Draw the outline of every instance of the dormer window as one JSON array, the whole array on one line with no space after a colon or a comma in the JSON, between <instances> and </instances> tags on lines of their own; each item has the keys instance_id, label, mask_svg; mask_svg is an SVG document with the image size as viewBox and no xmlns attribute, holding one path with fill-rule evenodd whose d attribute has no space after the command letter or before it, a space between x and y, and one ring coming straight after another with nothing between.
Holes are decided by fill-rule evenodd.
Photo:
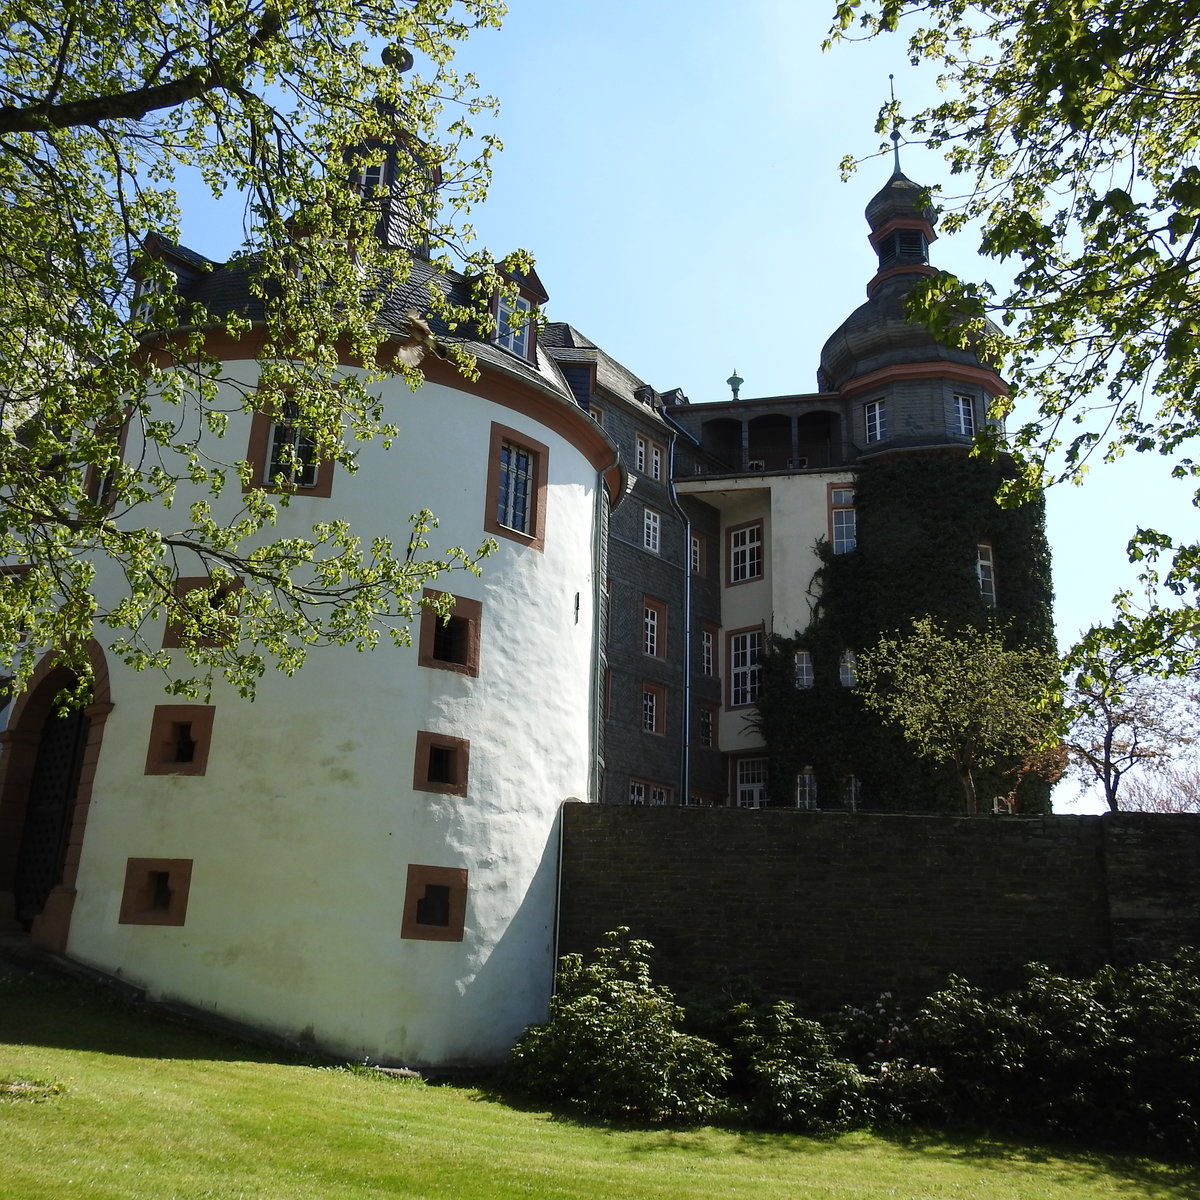
<instances>
[{"instance_id":1,"label":"dormer window","mask_svg":"<svg viewBox=\"0 0 1200 1200\"><path fill-rule=\"evenodd\" d=\"M522 296L507 297L502 294L498 297L496 341L499 346L524 358L530 358L532 303Z\"/></svg>"},{"instance_id":2,"label":"dormer window","mask_svg":"<svg viewBox=\"0 0 1200 1200\"><path fill-rule=\"evenodd\" d=\"M358 175L358 185L364 195L369 196L373 195L375 190L385 185L387 178L386 162L381 162L369 164L361 168Z\"/></svg>"},{"instance_id":3,"label":"dormer window","mask_svg":"<svg viewBox=\"0 0 1200 1200\"><path fill-rule=\"evenodd\" d=\"M165 289L162 280L157 277L145 277L137 280L131 307L131 318L136 324L146 325L152 321L155 307L153 297L164 294Z\"/></svg>"}]
</instances>

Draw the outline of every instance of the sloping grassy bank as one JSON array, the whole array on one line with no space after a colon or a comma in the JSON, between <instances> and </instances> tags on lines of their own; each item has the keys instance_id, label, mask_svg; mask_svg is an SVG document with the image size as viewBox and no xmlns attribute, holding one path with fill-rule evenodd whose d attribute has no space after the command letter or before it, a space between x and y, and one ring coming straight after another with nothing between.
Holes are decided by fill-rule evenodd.
<instances>
[{"instance_id":1,"label":"sloping grassy bank","mask_svg":"<svg viewBox=\"0 0 1200 1200\"><path fill-rule=\"evenodd\" d=\"M375 1197L529 1198L721 1198L855 1200L879 1197L930 1200L1191 1200L1200 1194L1200 1169L1129 1157L1082 1154L998 1140L945 1138L935 1134L890 1138L861 1133L826 1139L715 1129L628 1129L509 1106L466 1086L431 1086L363 1071L310 1066L129 1009L85 985L19 969L0 981L0 1200L197 1200L210 1197L226 1200L368 1200Z\"/></svg>"}]
</instances>

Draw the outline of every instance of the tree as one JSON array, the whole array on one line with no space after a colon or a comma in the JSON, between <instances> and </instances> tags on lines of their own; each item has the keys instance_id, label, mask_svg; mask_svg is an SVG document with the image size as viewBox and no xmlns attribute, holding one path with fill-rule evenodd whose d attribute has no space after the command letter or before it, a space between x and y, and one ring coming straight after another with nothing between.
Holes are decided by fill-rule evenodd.
<instances>
[{"instance_id":1,"label":"tree","mask_svg":"<svg viewBox=\"0 0 1200 1200\"><path fill-rule=\"evenodd\" d=\"M384 630L404 642L416 592L441 569L474 568L482 550L426 556L433 516L418 513L407 539L365 538L336 521L314 527L309 537L272 540L269 530L287 497L242 490L249 469L237 453L219 453L229 413L216 398L223 381L213 336L257 339L262 379L238 401L245 411L287 411L306 453L353 470L355 442L396 436L370 384L399 370L415 385L425 324L381 320L382 305L409 276L412 259L405 246L374 235L386 205L402 206L412 236L440 253L455 240L451 221L484 192L492 142L474 142L469 118L491 104L451 66L455 45L475 27L499 24L500 0L206 0L169 8L144 0L3 2L0 67L0 562L15 564L0 577L0 664L17 692L47 646L81 678L77 702L87 694L90 669L85 645L97 623L113 630L112 650L135 667L166 665L139 635L146 619L166 615L197 669L171 689L197 695L221 672L246 695L270 660L290 673L315 642L372 646ZM173 276L143 238L177 239L179 217L173 183L183 170L201 178L216 197L235 190L245 196L244 243L232 263L245 269L259 312L221 312L172 291ZM118 567L123 593L103 608L91 588L100 559ZM371 168L386 147L400 146L390 191L372 185ZM210 575L213 586L178 598L173 581L178 574ZM206 488L209 500L170 509L181 481ZM450 322L466 318L432 285L428 303ZM121 457L125 438L138 442L139 455Z\"/></svg>"},{"instance_id":2,"label":"tree","mask_svg":"<svg viewBox=\"0 0 1200 1200\"><path fill-rule=\"evenodd\" d=\"M1110 811L1119 811L1118 791L1128 772L1138 768L1156 773L1170 768L1171 760L1195 741L1195 697L1183 681L1149 678L1136 672L1111 652L1081 661L1065 697L1069 724L1065 745L1076 773L1085 782L1101 784Z\"/></svg>"},{"instance_id":3,"label":"tree","mask_svg":"<svg viewBox=\"0 0 1200 1200\"><path fill-rule=\"evenodd\" d=\"M885 638L857 659L857 690L865 706L899 728L921 757L953 765L962 787L967 814L978 812L975 774L1007 757L1026 758L1053 733L1053 715L1044 701L1056 674L1054 660L1039 650L1006 648L1000 631L992 627L951 634L929 617L914 619L911 636Z\"/></svg>"},{"instance_id":4,"label":"tree","mask_svg":"<svg viewBox=\"0 0 1200 1200\"><path fill-rule=\"evenodd\" d=\"M896 121L910 134L946 151L951 171L966 183L943 227L979 222L982 254L1012 265L1012 287L971 286L941 274L916 291L913 312L950 338L975 339L1038 408L1006 443L1026 456L1025 490L1062 479L1079 481L1093 460L1111 461L1127 452L1161 453L1172 476L1196 479L1195 440L1200 430L1200 358L1194 351L1200 328L1200 3L1111 0L1039 5L1022 0L838 0L832 38L848 38L857 24L868 37L895 30L910 11L919 25L910 31L909 57L939 63L947 98L904 123L893 105L881 114L881 130ZM1124 654L1179 671L1195 663L1200 616L1200 543L1154 529L1137 529L1129 544L1130 559L1144 565L1144 581L1162 600L1139 612L1123 592L1111 628L1094 632L1089 646L1120 645ZM1012 402L1000 401L994 416L1007 417ZM985 318L997 313L1003 332Z\"/></svg>"},{"instance_id":5,"label":"tree","mask_svg":"<svg viewBox=\"0 0 1200 1200\"><path fill-rule=\"evenodd\" d=\"M1200 765L1194 759L1166 765L1148 776L1136 776L1128 780L1122 798L1123 808L1127 811L1166 813L1200 813Z\"/></svg>"}]
</instances>

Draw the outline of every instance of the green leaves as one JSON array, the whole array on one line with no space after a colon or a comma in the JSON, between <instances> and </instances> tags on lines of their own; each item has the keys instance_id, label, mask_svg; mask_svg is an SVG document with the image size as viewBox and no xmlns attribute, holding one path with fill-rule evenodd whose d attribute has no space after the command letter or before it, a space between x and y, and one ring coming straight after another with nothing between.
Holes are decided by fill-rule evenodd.
<instances>
[{"instance_id":1,"label":"green leaves","mask_svg":"<svg viewBox=\"0 0 1200 1200\"><path fill-rule=\"evenodd\" d=\"M858 18L869 34L895 29L903 9L913 17L908 42L912 59L938 62L949 99L911 118L910 129L931 145L945 147L952 172L965 180L965 196L943 224L977 223L982 253L1015 266L1014 285L987 298L984 310L1001 320L1008 338L996 344L1020 406L1033 404L1035 414L1009 435L1007 447L1027 457L1040 481L1080 480L1091 461L1114 459L1126 451L1176 453L1200 436L1200 358L1195 354L1200 300L1200 3L1111 2L1033 5L1021 0L995 0L982 6L951 0L908 5L891 0L848 0L835 8L835 40ZM1186 542L1174 542L1162 576L1147 574L1144 584L1162 588L1135 636L1142 644L1184 618L1163 616L1163 610L1182 610L1193 635L1200 627L1200 576ZM960 314L978 312L979 293L950 280L917 298L917 316L942 311L941 336L966 340L973 330ZM1175 643L1164 639L1157 651L1162 668L1186 669Z\"/></svg>"},{"instance_id":2,"label":"green leaves","mask_svg":"<svg viewBox=\"0 0 1200 1200\"><path fill-rule=\"evenodd\" d=\"M20 569L0 579L0 666L18 690L47 649L78 673L87 694L93 619L115 632L111 648L131 665L165 670L173 691L205 695L220 674L249 696L268 662L295 671L312 644L373 645L382 633L402 642L416 592L446 569L475 569L488 547L424 557L431 517L419 516L405 554L394 555L387 537L364 543L335 521L276 541L269 534L289 496L239 490L251 480L244 447L223 442L236 416L294 406L294 425L318 459L354 471L358 442L397 437L375 385L394 370L419 385L415 366L386 361L381 305L410 275L410 244L456 247L453 222L486 188L491 141L475 140L468 118L492 106L452 65L455 46L477 26L497 24L503 7L492 0L328 0L315 7L215 0L165 7L144 1L68 4L0 2L0 413L0 560ZM175 247L180 221L172 184L184 168L198 173L215 196L232 186L244 192L243 244L225 272L256 303L202 300L216 265ZM173 586L179 575L241 580L236 635L210 646ZM392 194L408 222L405 239L376 237L381 200L350 185L353 172L394 146ZM224 367L219 349L232 343L261 358L258 386ZM172 659L156 645L162 619L193 629ZM96 563L104 563L105 596L91 594ZM449 103L460 115L441 130L440 109Z\"/></svg>"},{"instance_id":3,"label":"green leaves","mask_svg":"<svg viewBox=\"0 0 1200 1200\"><path fill-rule=\"evenodd\" d=\"M1007 755L1032 754L1054 731L1053 713L1047 699L1053 693L1058 663L1043 651L1008 649L1000 632L993 627L950 634L929 617L913 620L911 636L886 638L857 658L858 691L865 706L896 726L922 757L954 765L962 782L966 812L977 812L974 776Z\"/></svg>"}]
</instances>

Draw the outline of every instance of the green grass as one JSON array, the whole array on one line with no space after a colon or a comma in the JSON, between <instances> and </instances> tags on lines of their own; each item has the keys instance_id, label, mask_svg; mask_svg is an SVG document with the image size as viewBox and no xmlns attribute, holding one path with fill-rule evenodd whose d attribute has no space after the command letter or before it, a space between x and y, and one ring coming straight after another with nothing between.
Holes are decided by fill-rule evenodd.
<instances>
[{"instance_id":1,"label":"green grass","mask_svg":"<svg viewBox=\"0 0 1200 1200\"><path fill-rule=\"evenodd\" d=\"M711 1128L681 1130L616 1128L504 1104L468 1087L432 1086L361 1071L315 1067L129 1010L80 985L25 973L0 980L0 1199L5 1200L121 1200L130 1199L369 1200L376 1197L528 1198L533 1197L790 1200L1036 1200L1193 1200L1200 1192L1200 1169L1140 1159L1042 1148L1006 1141L922 1135L887 1137L863 1133L820 1139Z\"/></svg>"}]
</instances>

